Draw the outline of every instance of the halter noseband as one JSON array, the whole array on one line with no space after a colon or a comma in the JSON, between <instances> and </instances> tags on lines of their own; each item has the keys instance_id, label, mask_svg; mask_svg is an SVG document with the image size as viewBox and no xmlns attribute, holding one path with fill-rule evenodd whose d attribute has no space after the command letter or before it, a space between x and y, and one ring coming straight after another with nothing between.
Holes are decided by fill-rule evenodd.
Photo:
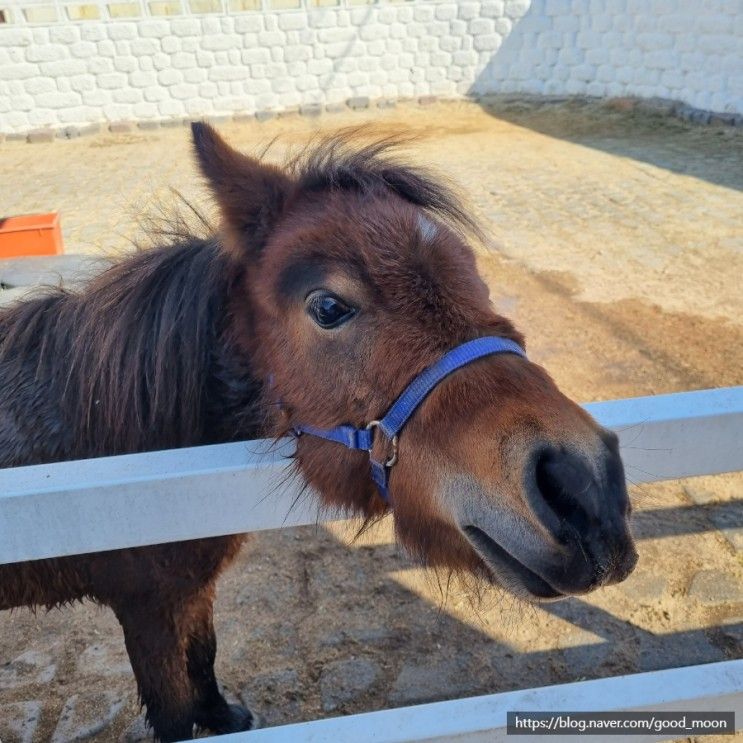
<instances>
[{"instance_id":1,"label":"halter noseband","mask_svg":"<svg viewBox=\"0 0 743 743\"><path fill-rule=\"evenodd\" d=\"M384 501L389 503L389 481L390 469L397 461L397 445L400 432L429 393L451 373L476 360L489 355L501 353L512 353L526 358L524 350L515 342L509 339L492 336L468 341L452 349L431 366L423 370L404 390L381 419L372 421L363 428L356 428L350 425L340 425L326 430L308 425L301 425L294 428L295 435L307 434L338 443L355 450L365 450L369 453L372 479ZM391 444L392 452L389 458L382 462L376 460L373 455L374 434L377 428Z\"/></svg>"}]
</instances>

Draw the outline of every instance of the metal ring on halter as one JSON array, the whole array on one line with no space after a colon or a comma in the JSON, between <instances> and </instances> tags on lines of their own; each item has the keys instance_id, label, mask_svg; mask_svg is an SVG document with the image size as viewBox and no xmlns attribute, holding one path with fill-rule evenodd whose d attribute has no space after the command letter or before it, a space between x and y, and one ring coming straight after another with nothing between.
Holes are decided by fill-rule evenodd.
<instances>
[{"instance_id":1,"label":"metal ring on halter","mask_svg":"<svg viewBox=\"0 0 743 743\"><path fill-rule=\"evenodd\" d=\"M398 435L396 434L391 438L392 451L391 455L384 464L385 467L389 468L395 465L398 459ZM381 420L373 420L366 425L365 430L380 429L381 425ZM373 438L372 441L372 446L368 450L371 457L373 445Z\"/></svg>"}]
</instances>

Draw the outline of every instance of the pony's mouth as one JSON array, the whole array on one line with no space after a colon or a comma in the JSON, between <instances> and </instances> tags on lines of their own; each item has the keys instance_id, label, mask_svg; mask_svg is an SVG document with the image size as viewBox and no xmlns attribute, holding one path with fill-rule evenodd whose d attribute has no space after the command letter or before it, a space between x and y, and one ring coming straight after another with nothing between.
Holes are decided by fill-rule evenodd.
<instances>
[{"instance_id":1,"label":"pony's mouth","mask_svg":"<svg viewBox=\"0 0 743 743\"><path fill-rule=\"evenodd\" d=\"M533 601L548 601L562 598L566 594L556 589L540 576L522 563L502 547L485 532L476 526L472 525L462 526L463 533L489 569L503 586L515 594L523 596Z\"/></svg>"}]
</instances>

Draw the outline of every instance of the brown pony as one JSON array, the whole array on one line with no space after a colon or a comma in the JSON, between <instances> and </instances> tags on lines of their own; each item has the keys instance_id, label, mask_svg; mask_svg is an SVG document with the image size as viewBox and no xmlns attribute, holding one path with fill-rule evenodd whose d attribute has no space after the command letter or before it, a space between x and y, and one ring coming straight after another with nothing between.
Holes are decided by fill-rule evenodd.
<instances>
[{"instance_id":1,"label":"brown pony","mask_svg":"<svg viewBox=\"0 0 743 743\"><path fill-rule=\"evenodd\" d=\"M380 415L414 376L459 343L488 335L524 341L509 321L495 314L466 238L474 225L455 197L427 173L394 160L392 139L363 144L347 134L328 138L282 168L235 152L206 124L193 125L196 156L222 212L222 229L211 239L172 236L170 244L126 258L78 292L52 291L0 312L0 468L285 434L299 423L327 428L344 422L359 427ZM419 408L399 440L399 461L391 471L392 510L398 539L426 565L463 571L535 601L581 593L626 578L637 560L627 522L630 509L615 435L600 428L581 408L561 394L543 369L514 354L501 354L477 360L442 382ZM216 645L211 612L217 576L241 548L242 536L224 537L0 566L0 610L23 605L51 607L86 597L111 607L119 619L148 720L162 741L192 738L194 725L219 733L251 729L253 715L221 697L213 671ZM310 435L297 441L297 468L326 504L372 520L389 509L370 480L368 456Z\"/></svg>"}]
</instances>

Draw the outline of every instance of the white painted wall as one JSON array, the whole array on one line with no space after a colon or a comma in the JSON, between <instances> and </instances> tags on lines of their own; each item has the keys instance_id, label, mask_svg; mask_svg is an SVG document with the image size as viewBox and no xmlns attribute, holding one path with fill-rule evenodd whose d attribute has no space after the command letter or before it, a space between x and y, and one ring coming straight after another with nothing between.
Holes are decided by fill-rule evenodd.
<instances>
[{"instance_id":1,"label":"white painted wall","mask_svg":"<svg viewBox=\"0 0 743 743\"><path fill-rule=\"evenodd\" d=\"M0 0L7 22L0 24L0 132L15 133L41 128L127 120L150 121L341 103L353 98L391 98L511 92L659 97L681 100L697 108L743 114L743 0L465 0L419 0L363 4L367 0L261 0L228 0ZM129 18L111 17L126 6L136 14ZM194 14L208 5L219 12ZM258 10L235 10L258 5Z\"/></svg>"}]
</instances>

